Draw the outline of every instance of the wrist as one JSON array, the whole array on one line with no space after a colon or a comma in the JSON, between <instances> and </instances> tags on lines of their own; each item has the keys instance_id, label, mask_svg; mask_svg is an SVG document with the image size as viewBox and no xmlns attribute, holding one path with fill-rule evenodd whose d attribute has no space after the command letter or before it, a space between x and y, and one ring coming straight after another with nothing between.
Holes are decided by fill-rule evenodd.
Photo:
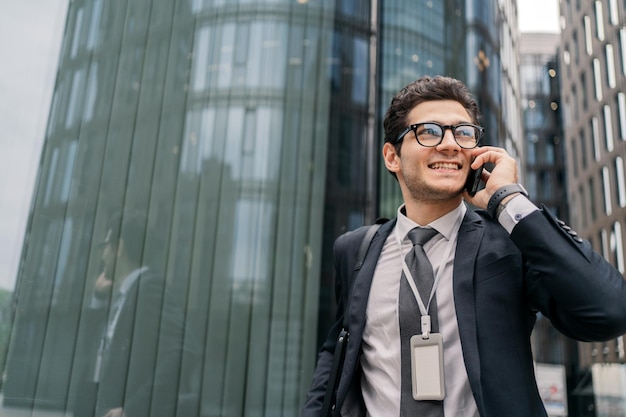
<instances>
[{"instance_id":1,"label":"wrist","mask_svg":"<svg viewBox=\"0 0 626 417\"><path fill-rule=\"evenodd\" d=\"M507 196L503 199L499 205L496 210L496 213L494 219L499 220L501 214L506 208L509 202L514 198L519 195L521 195L521 193L517 192L515 193Z\"/></svg>"},{"instance_id":2,"label":"wrist","mask_svg":"<svg viewBox=\"0 0 626 417\"><path fill-rule=\"evenodd\" d=\"M489 200L486 208L490 215L493 219L497 220L498 216L502 210L499 210L502 204L507 202L512 199L514 195L521 194L528 197L528 193L521 184L509 184L499 188L494 192Z\"/></svg>"}]
</instances>

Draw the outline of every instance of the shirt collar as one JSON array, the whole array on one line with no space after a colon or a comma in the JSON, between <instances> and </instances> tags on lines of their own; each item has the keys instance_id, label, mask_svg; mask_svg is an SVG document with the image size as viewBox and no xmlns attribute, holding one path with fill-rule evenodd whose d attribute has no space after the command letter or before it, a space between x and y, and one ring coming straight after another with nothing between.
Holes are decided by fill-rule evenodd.
<instances>
[{"instance_id":1,"label":"shirt collar","mask_svg":"<svg viewBox=\"0 0 626 417\"><path fill-rule=\"evenodd\" d=\"M127 294L126 293L129 289L142 273L144 273L149 268L147 266L143 266L143 267L136 269L128 275L126 277L123 281L120 287L120 293L123 295Z\"/></svg>"},{"instance_id":2,"label":"shirt collar","mask_svg":"<svg viewBox=\"0 0 626 417\"><path fill-rule=\"evenodd\" d=\"M433 228L448 240L452 237L455 232L454 227L457 219L462 218L468 209L462 201L455 209L426 225L420 225L407 217L404 213L405 209L405 205L403 204L398 208L397 215L397 227L403 240L407 238L408 232L414 228L419 226L424 227L431 227Z\"/></svg>"}]
</instances>

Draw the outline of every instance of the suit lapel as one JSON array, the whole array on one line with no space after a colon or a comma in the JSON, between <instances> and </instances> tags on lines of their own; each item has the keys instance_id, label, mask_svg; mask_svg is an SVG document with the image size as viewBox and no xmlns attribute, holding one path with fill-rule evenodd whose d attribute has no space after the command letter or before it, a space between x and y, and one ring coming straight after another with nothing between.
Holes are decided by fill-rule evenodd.
<instances>
[{"instance_id":1,"label":"suit lapel","mask_svg":"<svg viewBox=\"0 0 626 417\"><path fill-rule=\"evenodd\" d=\"M471 388L478 406L482 411L482 393L480 381L480 361L478 349L475 307L474 280L474 269L479 247L484 231L482 220L473 210L468 210L459 230L456 253L464 256L455 256L453 278L453 287L456 312L464 360Z\"/></svg>"}]
</instances>

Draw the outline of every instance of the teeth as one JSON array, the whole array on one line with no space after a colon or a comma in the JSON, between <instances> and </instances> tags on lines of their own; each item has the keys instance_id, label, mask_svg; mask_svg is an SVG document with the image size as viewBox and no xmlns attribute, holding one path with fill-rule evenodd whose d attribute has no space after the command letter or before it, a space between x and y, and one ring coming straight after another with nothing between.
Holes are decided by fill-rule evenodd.
<instances>
[{"instance_id":1,"label":"teeth","mask_svg":"<svg viewBox=\"0 0 626 417\"><path fill-rule=\"evenodd\" d=\"M432 165L433 170L434 169L458 169L458 165L454 163L436 163Z\"/></svg>"}]
</instances>

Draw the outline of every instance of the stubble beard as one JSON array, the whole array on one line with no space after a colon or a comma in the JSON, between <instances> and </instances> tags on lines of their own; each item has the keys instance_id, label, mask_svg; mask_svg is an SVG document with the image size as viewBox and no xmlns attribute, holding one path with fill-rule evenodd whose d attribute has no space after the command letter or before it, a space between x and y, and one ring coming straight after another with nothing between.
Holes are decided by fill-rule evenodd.
<instances>
[{"instance_id":1,"label":"stubble beard","mask_svg":"<svg viewBox=\"0 0 626 417\"><path fill-rule=\"evenodd\" d=\"M405 178L405 183L411 198L415 201L448 201L457 198L461 195L463 190L462 185L458 190L437 188L432 186L419 178Z\"/></svg>"}]
</instances>

